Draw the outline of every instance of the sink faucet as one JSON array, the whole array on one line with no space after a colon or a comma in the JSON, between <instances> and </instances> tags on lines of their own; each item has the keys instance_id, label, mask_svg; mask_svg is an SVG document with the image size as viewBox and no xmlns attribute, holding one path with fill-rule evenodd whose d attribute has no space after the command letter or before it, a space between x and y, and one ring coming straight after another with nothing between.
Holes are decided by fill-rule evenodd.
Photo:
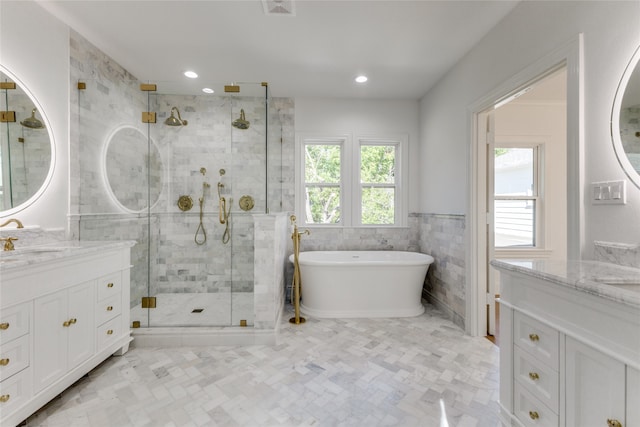
<instances>
[{"instance_id":1,"label":"sink faucet","mask_svg":"<svg viewBox=\"0 0 640 427\"><path fill-rule=\"evenodd\" d=\"M16 218L12 218L0 225L0 229L2 227L4 227L11 223L15 223L16 224L16 228L24 228L24 227L21 221L20 221Z\"/></svg>"},{"instance_id":2,"label":"sink faucet","mask_svg":"<svg viewBox=\"0 0 640 427\"><path fill-rule=\"evenodd\" d=\"M17 239L19 238L12 237L8 237L6 238L0 238L0 241L4 241L5 243L3 249L5 251L12 251L15 249L14 246L13 241L19 240Z\"/></svg>"}]
</instances>

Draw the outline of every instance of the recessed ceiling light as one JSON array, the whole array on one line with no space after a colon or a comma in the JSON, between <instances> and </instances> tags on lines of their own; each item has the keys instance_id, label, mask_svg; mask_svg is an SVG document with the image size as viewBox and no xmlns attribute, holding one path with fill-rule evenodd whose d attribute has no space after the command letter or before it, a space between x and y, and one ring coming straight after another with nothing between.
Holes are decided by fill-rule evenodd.
<instances>
[{"instance_id":1,"label":"recessed ceiling light","mask_svg":"<svg viewBox=\"0 0 640 427\"><path fill-rule=\"evenodd\" d=\"M367 76L362 75L355 77L355 81L358 83L363 83L367 81L368 80Z\"/></svg>"},{"instance_id":2,"label":"recessed ceiling light","mask_svg":"<svg viewBox=\"0 0 640 427\"><path fill-rule=\"evenodd\" d=\"M184 74L186 77L191 78L197 78L198 76L198 74L196 72L192 71L185 71Z\"/></svg>"},{"instance_id":3,"label":"recessed ceiling light","mask_svg":"<svg viewBox=\"0 0 640 427\"><path fill-rule=\"evenodd\" d=\"M214 92L214 90L210 88L206 87L202 89L203 92L209 94L213 94Z\"/></svg>"}]
</instances>

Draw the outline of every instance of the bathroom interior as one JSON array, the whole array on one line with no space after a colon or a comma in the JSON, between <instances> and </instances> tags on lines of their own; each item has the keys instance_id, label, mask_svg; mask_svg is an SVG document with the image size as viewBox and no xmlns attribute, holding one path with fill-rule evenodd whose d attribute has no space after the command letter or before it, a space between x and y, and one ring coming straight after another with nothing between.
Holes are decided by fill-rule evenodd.
<instances>
[{"instance_id":1,"label":"bathroom interior","mask_svg":"<svg viewBox=\"0 0 640 427\"><path fill-rule=\"evenodd\" d=\"M182 76L157 81L133 74L106 52L111 47L85 26L72 19L52 1L0 2L0 69L2 82L17 82L16 89L2 89L1 110L17 114L3 130L0 223L16 217L26 226L15 246L56 242L119 242L130 245L128 320L136 347L245 344L276 344L279 325L286 313L292 269L287 259L292 250L290 214L295 214L310 234L302 237L301 250L388 250L420 252L434 256L421 296L469 336L487 336L492 311L483 304L484 277L494 272L478 250L477 155L470 141L487 97L504 98L526 79L540 76L560 63L567 65L565 103L547 102L546 107L567 110L566 187L566 236L562 244L526 256L540 260L559 247L551 258L604 262L640 269L640 179L638 174L637 105L621 107L625 140L612 142L612 109L640 45L640 2L504 2L496 20L426 88L403 94L363 95L362 87L331 92L285 90L269 69L244 80L245 72L203 82L213 93L203 93L201 85L184 86ZM302 222L296 178L296 148L301 136L313 132L328 135L407 135L405 203L400 227L324 227ZM624 181L624 204L594 202L595 185ZM298 15L284 19L301 19L305 6L298 3ZM10 224L0 236L16 232Z\"/></svg>"}]
</instances>

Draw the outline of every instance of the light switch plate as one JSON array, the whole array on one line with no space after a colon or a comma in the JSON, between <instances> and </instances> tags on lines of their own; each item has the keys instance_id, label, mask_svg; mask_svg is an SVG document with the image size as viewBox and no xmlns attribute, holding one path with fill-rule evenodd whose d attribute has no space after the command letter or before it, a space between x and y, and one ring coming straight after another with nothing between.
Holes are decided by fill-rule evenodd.
<instances>
[{"instance_id":1,"label":"light switch plate","mask_svg":"<svg viewBox=\"0 0 640 427\"><path fill-rule=\"evenodd\" d=\"M591 185L591 194L592 204L626 204L626 180L594 182Z\"/></svg>"}]
</instances>

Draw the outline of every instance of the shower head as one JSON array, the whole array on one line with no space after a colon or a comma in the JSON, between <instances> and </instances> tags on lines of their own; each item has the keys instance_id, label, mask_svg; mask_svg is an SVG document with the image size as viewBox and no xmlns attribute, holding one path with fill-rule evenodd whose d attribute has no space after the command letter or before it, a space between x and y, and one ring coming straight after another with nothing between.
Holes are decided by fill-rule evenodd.
<instances>
[{"instance_id":1,"label":"shower head","mask_svg":"<svg viewBox=\"0 0 640 427\"><path fill-rule=\"evenodd\" d=\"M45 127L43 123L38 119L35 117L35 113L38 109L33 107L32 112L30 117L20 122L21 125L28 128L35 129L41 129Z\"/></svg>"},{"instance_id":2,"label":"shower head","mask_svg":"<svg viewBox=\"0 0 640 427\"><path fill-rule=\"evenodd\" d=\"M170 115L164 122L166 125L171 126L185 126L188 124L187 120L182 120L180 114L179 109L178 111L177 107L172 107ZM176 112L178 117L176 118L174 115L174 111Z\"/></svg>"},{"instance_id":3,"label":"shower head","mask_svg":"<svg viewBox=\"0 0 640 427\"><path fill-rule=\"evenodd\" d=\"M241 111L240 118L236 120L232 123L232 126L236 127L236 128L244 130L249 128L250 124L250 122L245 119L245 113L243 109L241 109Z\"/></svg>"}]
</instances>

